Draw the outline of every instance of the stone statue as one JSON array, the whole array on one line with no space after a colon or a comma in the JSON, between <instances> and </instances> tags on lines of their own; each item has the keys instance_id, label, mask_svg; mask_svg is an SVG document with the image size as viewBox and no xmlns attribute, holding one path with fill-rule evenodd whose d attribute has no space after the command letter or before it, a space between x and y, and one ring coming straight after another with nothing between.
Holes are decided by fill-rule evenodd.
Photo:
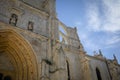
<instances>
[{"instance_id":1,"label":"stone statue","mask_svg":"<svg viewBox=\"0 0 120 80\"><path fill-rule=\"evenodd\" d=\"M28 30L33 31L33 25L34 23L30 21L29 20L28 26Z\"/></svg>"},{"instance_id":2,"label":"stone statue","mask_svg":"<svg viewBox=\"0 0 120 80\"><path fill-rule=\"evenodd\" d=\"M14 25L12 26L16 26L17 22L17 18L18 18L16 14L12 14L10 19L9 24Z\"/></svg>"}]
</instances>

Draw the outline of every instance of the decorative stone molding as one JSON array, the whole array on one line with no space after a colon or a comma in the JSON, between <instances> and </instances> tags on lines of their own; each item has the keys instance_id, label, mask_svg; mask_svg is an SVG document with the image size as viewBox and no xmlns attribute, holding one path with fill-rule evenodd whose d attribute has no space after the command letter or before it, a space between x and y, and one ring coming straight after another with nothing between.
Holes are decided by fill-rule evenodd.
<instances>
[{"instance_id":1,"label":"decorative stone molding","mask_svg":"<svg viewBox=\"0 0 120 80\"><path fill-rule=\"evenodd\" d=\"M45 19L49 17L49 14L39 9L33 7L28 4L24 3L26 2L21 2L20 6L26 8L30 10L34 13L37 13L40 17L40 15L44 15L42 17L46 18Z\"/></svg>"},{"instance_id":2,"label":"decorative stone molding","mask_svg":"<svg viewBox=\"0 0 120 80\"><path fill-rule=\"evenodd\" d=\"M15 67L15 73L13 73L17 76L15 76L15 80L37 80L38 76L37 78L38 74L37 65L37 61L36 56L32 47L27 40L23 38L20 34L13 29L11 28L6 29L1 28L1 24L0 26L0 50L4 51L9 55L7 56L12 57L13 60L12 60L14 64L13 64Z\"/></svg>"},{"instance_id":3,"label":"decorative stone molding","mask_svg":"<svg viewBox=\"0 0 120 80\"><path fill-rule=\"evenodd\" d=\"M20 15L24 14L24 11L18 8L17 8L11 7L13 8L9 8L9 12L12 14L15 13L13 14Z\"/></svg>"}]
</instances>

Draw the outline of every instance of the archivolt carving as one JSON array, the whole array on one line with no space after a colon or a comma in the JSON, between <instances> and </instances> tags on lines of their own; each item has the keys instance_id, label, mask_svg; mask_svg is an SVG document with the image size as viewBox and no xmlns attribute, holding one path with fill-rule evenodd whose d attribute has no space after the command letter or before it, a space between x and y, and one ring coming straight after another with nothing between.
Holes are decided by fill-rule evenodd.
<instances>
[{"instance_id":1,"label":"archivolt carving","mask_svg":"<svg viewBox=\"0 0 120 80\"><path fill-rule=\"evenodd\" d=\"M37 80L37 74L38 76L37 71L38 71L37 68L37 62L33 49L32 51L32 47L29 44L22 36L11 29L4 29L0 30L0 51L4 51L8 56L9 57L10 57L13 63L13 65L15 69L15 80Z\"/></svg>"}]
</instances>

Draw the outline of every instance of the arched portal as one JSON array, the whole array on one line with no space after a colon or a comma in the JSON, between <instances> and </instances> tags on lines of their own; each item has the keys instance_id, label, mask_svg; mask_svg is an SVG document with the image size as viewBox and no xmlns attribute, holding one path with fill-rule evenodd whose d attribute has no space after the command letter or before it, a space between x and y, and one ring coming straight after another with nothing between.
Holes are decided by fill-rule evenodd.
<instances>
[{"instance_id":1,"label":"arched portal","mask_svg":"<svg viewBox=\"0 0 120 80\"><path fill-rule=\"evenodd\" d=\"M37 75L38 75L37 72L38 71L37 68L37 62L36 57L32 48L30 44L19 34L10 28L11 29L0 29L0 56L4 59L0 59L3 61L0 62L1 64L0 69L0 73L1 73L6 76L6 75L10 75L11 79L12 80L38 80ZM8 64L5 64L4 60L7 60ZM9 78L5 79L7 80Z\"/></svg>"},{"instance_id":2,"label":"arched portal","mask_svg":"<svg viewBox=\"0 0 120 80\"><path fill-rule=\"evenodd\" d=\"M98 80L102 80L101 75L101 74L98 68L96 68L96 72Z\"/></svg>"}]
</instances>

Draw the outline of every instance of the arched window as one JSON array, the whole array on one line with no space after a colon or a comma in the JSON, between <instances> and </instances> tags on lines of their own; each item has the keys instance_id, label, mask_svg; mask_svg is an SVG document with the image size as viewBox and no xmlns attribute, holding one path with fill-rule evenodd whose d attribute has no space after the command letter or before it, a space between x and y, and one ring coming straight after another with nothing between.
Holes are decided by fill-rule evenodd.
<instances>
[{"instance_id":1,"label":"arched window","mask_svg":"<svg viewBox=\"0 0 120 80\"><path fill-rule=\"evenodd\" d=\"M4 80L12 80L10 76L6 76L5 75Z\"/></svg>"},{"instance_id":2,"label":"arched window","mask_svg":"<svg viewBox=\"0 0 120 80\"><path fill-rule=\"evenodd\" d=\"M68 80L70 80L70 70L68 61L66 61L67 65L67 70L68 76Z\"/></svg>"},{"instance_id":3,"label":"arched window","mask_svg":"<svg viewBox=\"0 0 120 80\"><path fill-rule=\"evenodd\" d=\"M101 75L101 74L98 68L96 68L96 72L98 80L102 80Z\"/></svg>"},{"instance_id":4,"label":"arched window","mask_svg":"<svg viewBox=\"0 0 120 80\"><path fill-rule=\"evenodd\" d=\"M62 26L59 26L59 32L60 30L63 34L67 35L66 31L65 30Z\"/></svg>"},{"instance_id":5,"label":"arched window","mask_svg":"<svg viewBox=\"0 0 120 80\"><path fill-rule=\"evenodd\" d=\"M0 72L0 80L2 80L3 76L2 72L1 74Z\"/></svg>"},{"instance_id":6,"label":"arched window","mask_svg":"<svg viewBox=\"0 0 120 80\"><path fill-rule=\"evenodd\" d=\"M67 37L67 33L65 29L63 29L65 28L59 25L59 38L60 42L65 43L63 44L68 44Z\"/></svg>"},{"instance_id":7,"label":"arched window","mask_svg":"<svg viewBox=\"0 0 120 80\"><path fill-rule=\"evenodd\" d=\"M14 25L12 26L16 26L18 18L19 17L15 14L12 14L10 19L9 24Z\"/></svg>"}]
</instances>

